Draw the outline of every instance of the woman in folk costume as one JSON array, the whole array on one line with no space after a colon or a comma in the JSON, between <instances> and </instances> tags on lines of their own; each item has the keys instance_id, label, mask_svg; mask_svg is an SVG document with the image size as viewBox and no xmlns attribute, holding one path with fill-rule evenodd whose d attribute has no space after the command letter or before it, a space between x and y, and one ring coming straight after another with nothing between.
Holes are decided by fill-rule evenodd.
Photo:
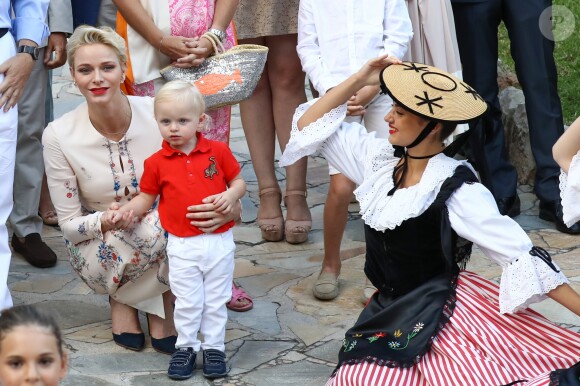
<instances>
[{"instance_id":1,"label":"woman in folk costume","mask_svg":"<svg viewBox=\"0 0 580 386\"><path fill-rule=\"evenodd\" d=\"M343 340L337 368L327 385L503 385L521 381L527 385L548 385L551 379L560 375L553 370L570 367L580 359L580 335L555 326L527 306L549 296L580 316L580 296L568 285L568 281L546 251L534 246L524 231L509 217L500 215L491 193L479 182L469 164L446 155L454 145L446 149L442 142L454 130L456 123L474 120L486 111L487 105L471 87L452 75L430 66L382 57L368 62L356 73L318 100L301 106L295 116L291 138L281 160L284 166L318 150L334 165L359 186L355 192L364 222L367 247L365 273L378 290ZM359 124L344 122L347 99L364 85L379 85L395 102L386 119L390 128L389 139L378 138ZM501 286L463 269L470 255L472 243L477 244L484 254L503 267Z\"/></svg>"},{"instance_id":2,"label":"woman in folk costume","mask_svg":"<svg viewBox=\"0 0 580 386\"><path fill-rule=\"evenodd\" d=\"M195 0L114 0L122 17L117 20L117 30L122 36L126 37L130 60L130 65L127 77L135 95L152 97L164 82L159 70L172 63L184 68L200 65L205 58L214 53L210 40L201 37L206 31L213 32L221 40L226 50L235 45L235 38L231 22L239 1ZM209 139L228 142L230 125L230 106L208 111L213 123L204 135Z\"/></svg>"}]
</instances>

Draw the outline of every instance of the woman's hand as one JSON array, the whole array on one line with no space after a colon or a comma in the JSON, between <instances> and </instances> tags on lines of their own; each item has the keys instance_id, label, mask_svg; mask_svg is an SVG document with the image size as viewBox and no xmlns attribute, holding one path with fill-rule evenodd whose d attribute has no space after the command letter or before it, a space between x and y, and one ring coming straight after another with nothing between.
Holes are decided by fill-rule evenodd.
<instances>
[{"instance_id":1,"label":"woman's hand","mask_svg":"<svg viewBox=\"0 0 580 386\"><path fill-rule=\"evenodd\" d=\"M188 68L194 66L199 66L208 57L213 53L214 49L209 40L206 38L197 37L194 42L186 42L186 46L189 50L189 54L185 56L180 58L173 64L177 67L184 68Z\"/></svg>"},{"instance_id":2,"label":"woman's hand","mask_svg":"<svg viewBox=\"0 0 580 386\"><path fill-rule=\"evenodd\" d=\"M118 203L114 202L110 205L109 209L104 212L101 217L101 231L103 234L111 230L124 230L128 228L133 222L133 216L132 212L122 212L118 210L122 207Z\"/></svg>"},{"instance_id":3,"label":"woman's hand","mask_svg":"<svg viewBox=\"0 0 580 386\"><path fill-rule=\"evenodd\" d=\"M193 47L197 47L198 39L194 38L187 38L179 36L164 36L159 43L159 51L174 61L187 56L191 54Z\"/></svg>"},{"instance_id":4,"label":"woman's hand","mask_svg":"<svg viewBox=\"0 0 580 386\"><path fill-rule=\"evenodd\" d=\"M189 213L185 216L192 221L189 222L194 226L198 227L203 233L211 233L226 223L233 220L238 220L240 217L241 209L241 205L239 201L236 201L231 212L227 214L217 212L214 208L213 202L217 195L213 195L205 198L202 204L189 206L188 209Z\"/></svg>"},{"instance_id":5,"label":"woman's hand","mask_svg":"<svg viewBox=\"0 0 580 386\"><path fill-rule=\"evenodd\" d=\"M388 55L384 55L370 60L362 66L356 74L357 78L366 86L378 86L380 83L379 79L379 75L382 69L390 65L394 64L398 64L403 63L398 58L389 56Z\"/></svg>"}]
</instances>

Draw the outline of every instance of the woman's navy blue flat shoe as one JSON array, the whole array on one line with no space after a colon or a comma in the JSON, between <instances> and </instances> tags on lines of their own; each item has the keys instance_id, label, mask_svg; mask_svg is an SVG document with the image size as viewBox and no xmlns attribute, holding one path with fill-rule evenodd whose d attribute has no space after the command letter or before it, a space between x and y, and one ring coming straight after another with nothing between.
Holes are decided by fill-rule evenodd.
<instances>
[{"instance_id":1,"label":"woman's navy blue flat shoe","mask_svg":"<svg viewBox=\"0 0 580 386\"><path fill-rule=\"evenodd\" d=\"M144 333L122 333L120 334L112 334L114 342L118 345L127 349L135 351L140 351L144 348L145 344L145 337Z\"/></svg>"},{"instance_id":2,"label":"woman's navy blue flat shoe","mask_svg":"<svg viewBox=\"0 0 580 386\"><path fill-rule=\"evenodd\" d=\"M165 338L158 339L151 337L151 343L154 350L163 354L171 355L177 350L175 346L177 340L177 336L173 335L174 336L169 336Z\"/></svg>"}]
</instances>

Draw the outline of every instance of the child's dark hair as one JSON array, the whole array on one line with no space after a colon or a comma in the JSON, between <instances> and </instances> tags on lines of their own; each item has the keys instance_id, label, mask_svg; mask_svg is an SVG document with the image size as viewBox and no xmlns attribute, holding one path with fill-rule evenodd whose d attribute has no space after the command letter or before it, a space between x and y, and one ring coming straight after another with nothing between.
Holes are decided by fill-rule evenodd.
<instances>
[{"instance_id":1,"label":"child's dark hair","mask_svg":"<svg viewBox=\"0 0 580 386\"><path fill-rule=\"evenodd\" d=\"M47 329L55 337L60 355L63 356L63 341L60 329L54 317L49 313L34 305L19 305L2 311L0 315L0 342L14 329L20 326L38 326Z\"/></svg>"}]
</instances>

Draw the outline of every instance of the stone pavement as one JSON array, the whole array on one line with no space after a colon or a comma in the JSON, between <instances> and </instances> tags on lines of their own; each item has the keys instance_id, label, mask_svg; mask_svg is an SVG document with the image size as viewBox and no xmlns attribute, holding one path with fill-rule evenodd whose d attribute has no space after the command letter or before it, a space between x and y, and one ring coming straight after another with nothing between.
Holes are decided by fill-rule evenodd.
<instances>
[{"instance_id":1,"label":"stone pavement","mask_svg":"<svg viewBox=\"0 0 580 386\"><path fill-rule=\"evenodd\" d=\"M311 286L320 269L323 253L322 230L322 212L328 185L327 167L323 158L310 157L308 174L309 202L313 217L313 229L308 243L296 246L283 242L269 243L262 240L256 222L258 199L256 178L253 171L237 108L232 119L231 148L241 163L243 175L248 185L248 193L243 200L243 224L233 229L237 245L235 278L254 299L254 309L245 313L229 312L226 349L231 371L229 377L211 383L198 372L192 379L180 383L190 385L323 385L333 369L344 332L354 321L362 308L360 297L364 282L363 265L365 247L362 227L357 204L351 204L347 229L342 246L343 269L340 279L341 292L339 298L330 302L321 302L312 297ZM144 352L135 353L115 345L112 340L110 314L106 296L94 294L72 271L59 228L44 227L43 237L59 256L58 264L52 269L40 269L29 266L18 254L13 254L9 284L15 303L40 303L58 313L70 359L70 369L64 385L167 385L176 383L165 377L169 357L155 352L148 343ZM526 186L520 188L523 212L516 220L526 229L535 244L548 250L570 279L575 289L580 292L580 236L570 236L555 231L553 225L538 219L538 203L530 188ZM55 115L59 116L83 101L68 76L62 76L58 70L54 78ZM580 332L580 318L548 299L534 307L552 320ZM468 268L496 281L501 275L500 267L488 261L476 248ZM280 182L284 187L284 168L277 168ZM146 329L145 316L141 315L142 327ZM61 72L67 75L68 68Z\"/></svg>"}]
</instances>

